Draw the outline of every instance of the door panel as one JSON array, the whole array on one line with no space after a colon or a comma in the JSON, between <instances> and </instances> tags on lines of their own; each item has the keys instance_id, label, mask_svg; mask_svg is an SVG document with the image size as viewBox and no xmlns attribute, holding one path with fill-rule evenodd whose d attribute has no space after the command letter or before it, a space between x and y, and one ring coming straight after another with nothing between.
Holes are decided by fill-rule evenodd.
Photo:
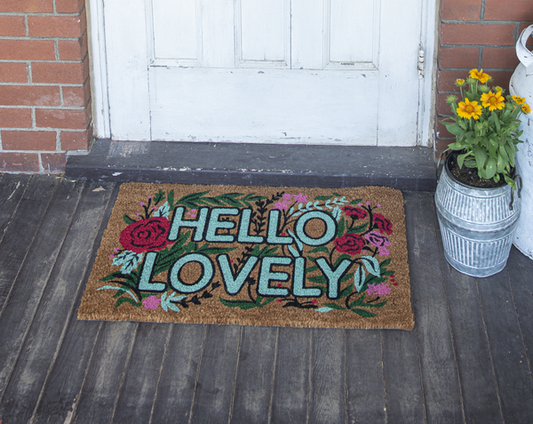
<instances>
[{"instance_id":1,"label":"door panel","mask_svg":"<svg viewBox=\"0 0 533 424\"><path fill-rule=\"evenodd\" d=\"M290 0L237 0L235 17L236 21L236 28L235 35L238 48L236 66L264 66L268 64L286 67L290 65Z\"/></svg>"},{"instance_id":2,"label":"door panel","mask_svg":"<svg viewBox=\"0 0 533 424\"><path fill-rule=\"evenodd\" d=\"M121 75L117 80L137 82L134 89L148 93L148 129L143 115L143 138L148 131L151 140L342 144L355 145L416 145L418 100L418 80L417 63L420 32L421 0L244 0L129 0L129 13L145 17L146 67L139 59L134 75ZM119 57L107 59L116 64L125 62L132 69L131 57L142 55L143 48L126 47L121 53L115 46L125 47L125 42L117 39L142 38L133 31L142 32L120 18L109 32L107 43ZM125 91L109 86L110 104L121 106L121 111L111 109L113 139L136 139L119 118L138 106L117 100Z\"/></svg>"}]
</instances>

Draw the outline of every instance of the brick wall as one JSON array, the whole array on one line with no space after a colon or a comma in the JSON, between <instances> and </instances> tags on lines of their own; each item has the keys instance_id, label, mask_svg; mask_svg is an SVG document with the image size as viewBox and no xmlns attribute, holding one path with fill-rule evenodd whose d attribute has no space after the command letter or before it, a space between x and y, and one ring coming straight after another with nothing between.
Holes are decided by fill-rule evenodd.
<instances>
[{"instance_id":1,"label":"brick wall","mask_svg":"<svg viewBox=\"0 0 533 424\"><path fill-rule=\"evenodd\" d=\"M87 150L92 136L89 73L87 46L86 12L83 0L0 0L0 172L44 172L59 173L63 171L68 151ZM533 0L441 0L440 41L438 59L437 108L438 120L450 112L445 97L457 90L453 83L456 78L464 78L471 68L482 68L494 77L495 83L507 89L510 76L518 63L514 49L515 43L522 29L533 23ZM436 123L436 148L439 153L453 139L441 124Z\"/></svg>"},{"instance_id":2,"label":"brick wall","mask_svg":"<svg viewBox=\"0 0 533 424\"><path fill-rule=\"evenodd\" d=\"M437 110L439 120L451 112L446 100L448 95L458 91L453 82L458 78L466 78L470 69L481 68L495 79L492 83L508 90L509 80L519 62L515 52L515 44L522 30L533 23L533 0L441 0L440 22L441 26L439 37L440 43L438 55ZM436 123L437 136L436 149L438 155L453 139L442 124Z\"/></svg>"},{"instance_id":3,"label":"brick wall","mask_svg":"<svg viewBox=\"0 0 533 424\"><path fill-rule=\"evenodd\" d=\"M67 150L87 150L92 136L86 14L84 0L0 0L0 172L60 173L64 171Z\"/></svg>"}]
</instances>

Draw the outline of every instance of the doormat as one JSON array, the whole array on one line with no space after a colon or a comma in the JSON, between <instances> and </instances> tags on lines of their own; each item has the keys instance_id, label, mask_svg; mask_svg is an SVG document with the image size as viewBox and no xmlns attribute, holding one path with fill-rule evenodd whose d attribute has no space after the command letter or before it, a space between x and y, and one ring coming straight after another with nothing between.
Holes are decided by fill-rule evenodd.
<instances>
[{"instance_id":1,"label":"doormat","mask_svg":"<svg viewBox=\"0 0 533 424\"><path fill-rule=\"evenodd\" d=\"M122 184L77 314L79 319L308 327L413 329L403 198L399 190L383 187L363 187L339 189L272 187L216 186L129 183Z\"/></svg>"}]
</instances>

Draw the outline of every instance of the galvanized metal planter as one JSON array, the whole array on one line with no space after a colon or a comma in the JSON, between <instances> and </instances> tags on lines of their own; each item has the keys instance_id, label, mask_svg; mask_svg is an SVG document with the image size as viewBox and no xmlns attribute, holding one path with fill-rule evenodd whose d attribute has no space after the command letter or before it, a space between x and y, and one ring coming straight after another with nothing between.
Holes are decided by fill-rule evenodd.
<instances>
[{"instance_id":1,"label":"galvanized metal planter","mask_svg":"<svg viewBox=\"0 0 533 424\"><path fill-rule=\"evenodd\" d=\"M509 254L521 208L521 202L519 196L515 195L510 186L506 184L495 188L479 188L466 185L457 180L449 170L450 154L445 163L436 190L435 199L445 256L450 265L459 271L467 275L477 277L487 277L498 273L505 267Z\"/></svg>"}]
</instances>

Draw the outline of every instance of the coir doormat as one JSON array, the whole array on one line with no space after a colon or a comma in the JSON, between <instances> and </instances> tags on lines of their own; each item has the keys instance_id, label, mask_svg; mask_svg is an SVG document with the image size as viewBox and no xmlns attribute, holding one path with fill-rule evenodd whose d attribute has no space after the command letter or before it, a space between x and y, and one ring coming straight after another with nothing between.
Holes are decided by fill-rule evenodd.
<instances>
[{"instance_id":1,"label":"coir doormat","mask_svg":"<svg viewBox=\"0 0 533 424\"><path fill-rule=\"evenodd\" d=\"M382 187L365 187L338 189L179 185L128 183L122 185L93 267L78 313L79 319L228 324L276 326L413 329L411 305L403 201L401 191Z\"/></svg>"}]
</instances>

